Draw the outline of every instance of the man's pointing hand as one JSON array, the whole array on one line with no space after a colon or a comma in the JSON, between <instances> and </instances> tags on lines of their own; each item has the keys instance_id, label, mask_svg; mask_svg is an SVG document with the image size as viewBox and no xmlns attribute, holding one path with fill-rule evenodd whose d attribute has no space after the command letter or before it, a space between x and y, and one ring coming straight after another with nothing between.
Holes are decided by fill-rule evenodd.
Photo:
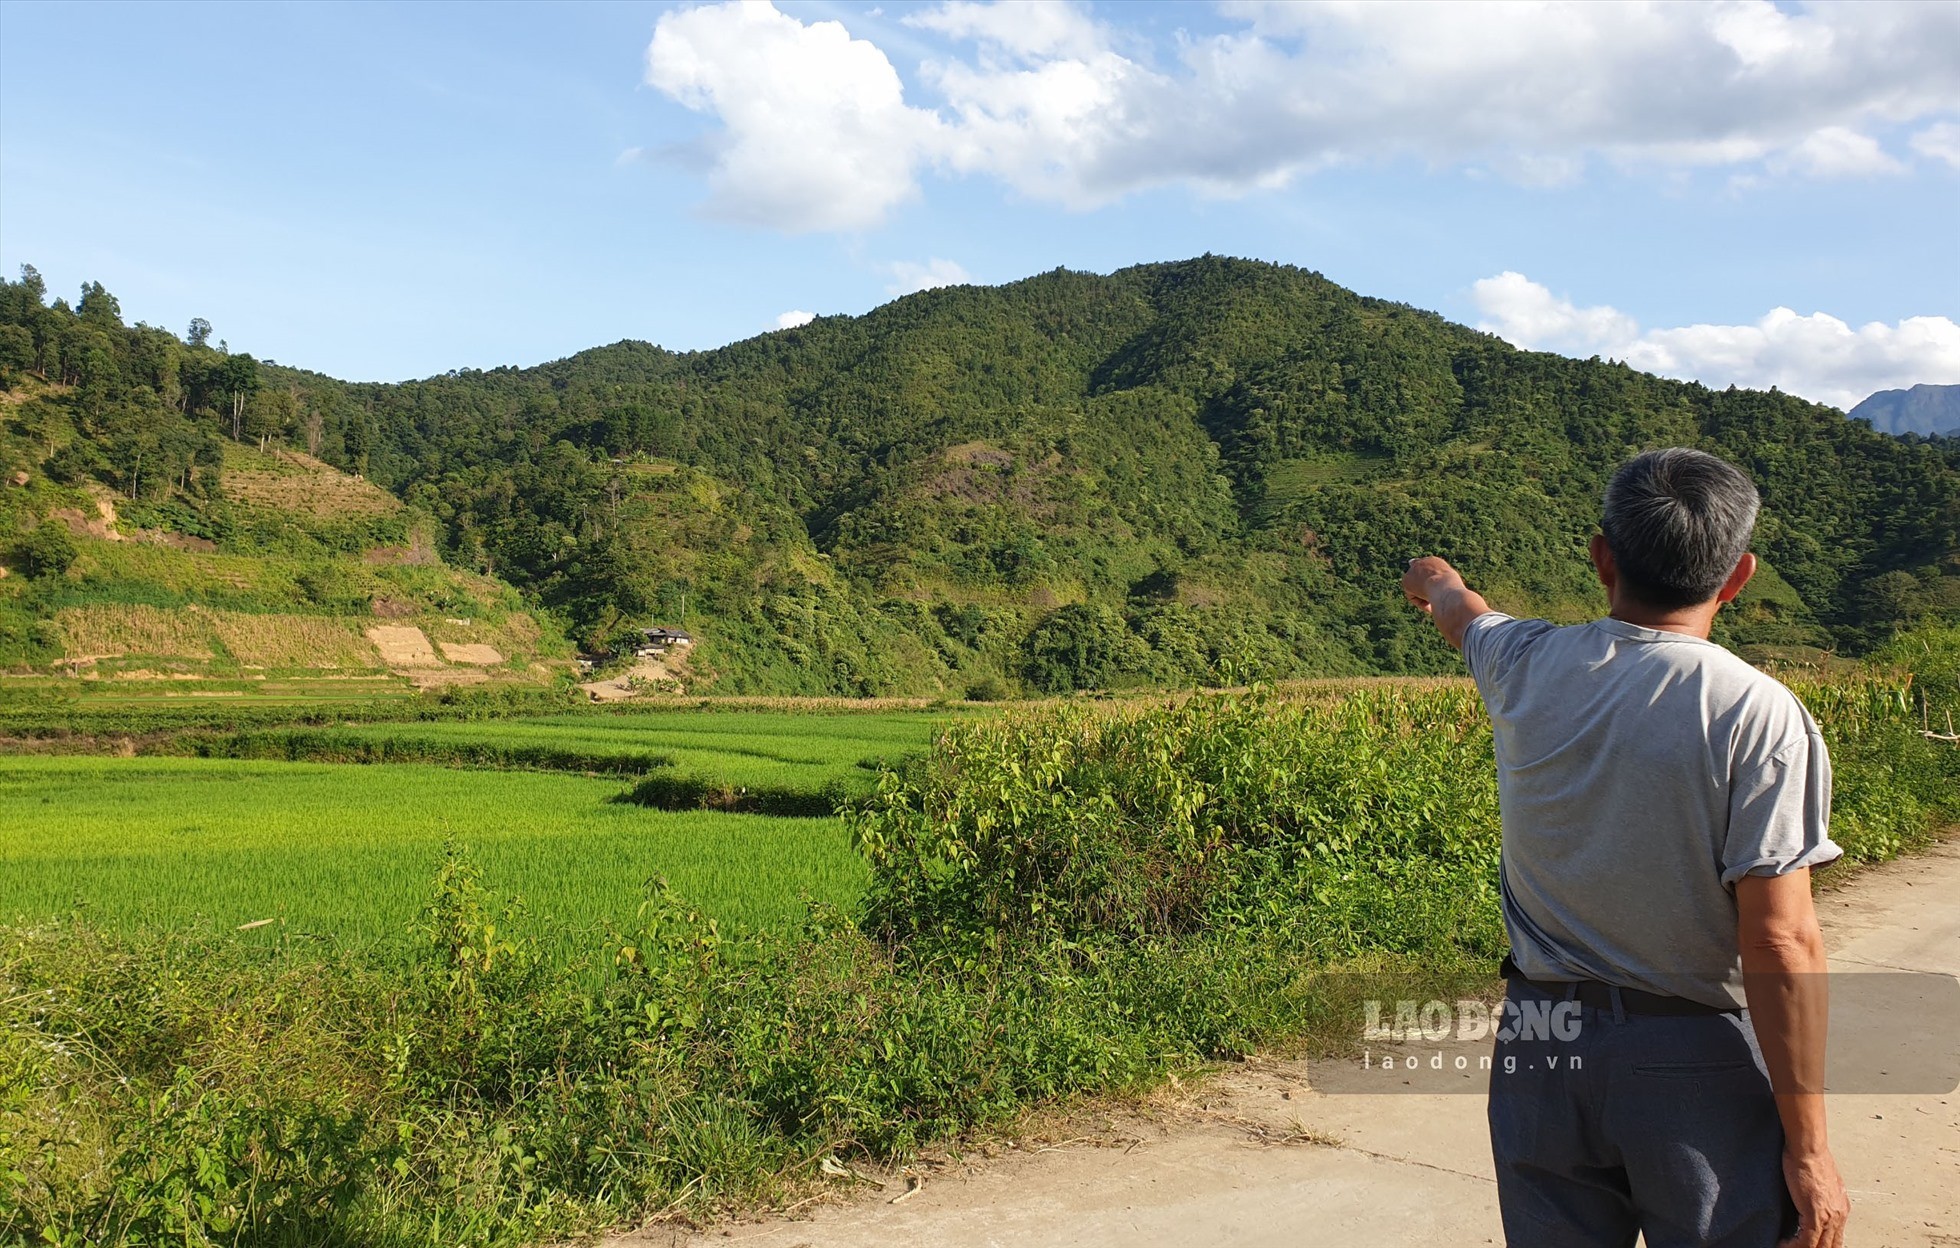
<instances>
[{"instance_id":1,"label":"man's pointing hand","mask_svg":"<svg viewBox=\"0 0 1960 1248\"><path fill-rule=\"evenodd\" d=\"M1408 601L1431 617L1447 641L1460 650L1465 631L1472 620L1490 610L1488 603L1479 595L1467 588L1462 578L1446 560L1435 556L1425 556L1411 560L1401 579L1401 586Z\"/></svg>"}]
</instances>

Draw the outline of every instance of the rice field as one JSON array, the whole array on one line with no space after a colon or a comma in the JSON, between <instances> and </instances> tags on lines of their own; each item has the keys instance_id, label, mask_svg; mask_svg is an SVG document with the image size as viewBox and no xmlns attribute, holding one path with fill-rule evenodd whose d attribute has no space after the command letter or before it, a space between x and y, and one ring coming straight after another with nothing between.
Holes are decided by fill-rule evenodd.
<instances>
[{"instance_id":1,"label":"rice field","mask_svg":"<svg viewBox=\"0 0 1960 1248\"><path fill-rule=\"evenodd\" d=\"M689 901L727 926L774 927L800 917L803 895L834 904L848 904L863 887L864 869L838 820L652 810L617 802L621 781L552 773L175 758L0 757L0 923L40 919L82 908L98 923L127 931L204 922L226 929L272 919L243 938L269 940L317 935L355 943L400 941L425 899L443 847L451 839L466 847L495 892L519 896L540 937L567 949L589 949L606 922L632 920L648 876L661 875Z\"/></svg>"},{"instance_id":2,"label":"rice field","mask_svg":"<svg viewBox=\"0 0 1960 1248\"><path fill-rule=\"evenodd\" d=\"M482 746L517 752L528 748L590 758L595 763L660 756L673 775L696 778L735 788L814 794L837 789L868 790L881 764L924 751L951 713L796 713L756 711L640 710L606 714L578 713L481 721L368 724L308 734L321 741L373 745L393 743L427 747L431 755Z\"/></svg>"},{"instance_id":3,"label":"rice field","mask_svg":"<svg viewBox=\"0 0 1960 1248\"><path fill-rule=\"evenodd\" d=\"M631 921L650 876L661 875L688 901L728 927L767 928L798 920L808 899L844 906L860 894L866 871L837 819L654 808L624 800L636 772L745 792L810 797L812 809L829 810L827 798L870 790L881 764L925 749L952 712L814 713L639 708L471 721L386 722L187 735L152 743L156 757L0 756L0 923L31 922L81 909L99 923L127 932L204 923L258 940L321 937L364 945L400 941L423 903L446 843L467 850L494 892L519 898L539 937L568 951L592 949L603 925ZM469 765L489 758L512 769ZM190 749L220 757L174 757Z\"/></svg>"}]
</instances>

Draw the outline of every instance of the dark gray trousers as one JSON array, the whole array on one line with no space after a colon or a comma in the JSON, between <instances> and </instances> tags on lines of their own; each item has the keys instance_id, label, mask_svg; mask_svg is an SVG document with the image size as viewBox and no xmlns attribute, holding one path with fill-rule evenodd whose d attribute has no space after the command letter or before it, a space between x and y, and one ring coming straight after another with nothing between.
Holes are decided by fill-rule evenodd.
<instances>
[{"instance_id":1,"label":"dark gray trousers","mask_svg":"<svg viewBox=\"0 0 1960 1248\"><path fill-rule=\"evenodd\" d=\"M1580 1005L1513 978L1506 1015L1522 1034L1498 1036L1493 1056L1489 1119L1503 1224L1510 1248L1629 1248L1643 1232L1649 1248L1770 1248L1795 1229L1796 1217L1781 1174L1782 1132L1765 1069L1747 1015L1654 1016Z\"/></svg>"}]
</instances>

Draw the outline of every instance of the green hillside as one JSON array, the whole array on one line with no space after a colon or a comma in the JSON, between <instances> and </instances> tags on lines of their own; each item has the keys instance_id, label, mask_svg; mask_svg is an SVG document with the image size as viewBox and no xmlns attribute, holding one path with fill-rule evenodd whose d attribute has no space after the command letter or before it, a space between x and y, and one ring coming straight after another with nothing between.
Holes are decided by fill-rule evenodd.
<instances>
[{"instance_id":1,"label":"green hillside","mask_svg":"<svg viewBox=\"0 0 1960 1248\"><path fill-rule=\"evenodd\" d=\"M9 350L0 413L0 671L71 676L125 696L222 696L252 694L369 699L421 689L546 681L569 667L569 645L511 585L443 563L434 519L379 487L281 442L263 418L263 381L243 405L255 428L233 441L228 412L186 386L199 370L238 369L239 359L104 315L94 294L77 317L59 305L35 315L19 283L4 290L17 321L0 326L0 346ZM22 360L23 328L38 333L32 361Z\"/></svg>"},{"instance_id":2,"label":"green hillside","mask_svg":"<svg viewBox=\"0 0 1960 1248\"><path fill-rule=\"evenodd\" d=\"M299 450L381 486L423 517L446 565L507 582L590 646L646 623L682 624L696 634L695 676L718 691L787 693L1004 692L1450 668L1454 659L1400 602L1394 577L1412 553L1445 553L1505 606L1573 620L1600 609L1582 554L1607 472L1631 451L1665 442L1701 445L1749 467L1767 500L1757 549L1769 568L1724 626L1734 645L1861 650L1921 616L1960 616L1960 442L1893 439L1797 397L1664 381L1614 364L1530 353L1410 307L1360 297L1302 269L1210 257L1098 275L1058 271L1002 287L940 289L707 352L680 355L630 341L533 368L459 372L401 385L348 384L121 325L107 293L90 286L76 309L47 305L37 280L6 284L0 303L0 362L11 379L7 452L33 480L139 495L146 527L192 537L212 506L193 503L218 445L228 474L243 447ZM74 441L39 432L51 410L76 427Z\"/></svg>"}]
</instances>

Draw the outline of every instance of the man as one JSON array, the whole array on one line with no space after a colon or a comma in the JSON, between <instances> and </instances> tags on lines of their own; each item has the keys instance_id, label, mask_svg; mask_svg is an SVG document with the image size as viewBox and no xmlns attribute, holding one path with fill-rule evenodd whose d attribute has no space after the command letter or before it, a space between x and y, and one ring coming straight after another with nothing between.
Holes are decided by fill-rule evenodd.
<instances>
[{"instance_id":1,"label":"man","mask_svg":"<svg viewBox=\"0 0 1960 1248\"><path fill-rule=\"evenodd\" d=\"M1506 1018L1577 1017L1576 1036L1516 1025L1499 1032L1488 1113L1506 1240L1516 1248L1633 1244L1638 1232L1651 1248L1839 1247L1850 1205L1827 1142L1822 1088L1827 1006L1822 942L1810 896L1810 873L1841 855L1828 836L1831 770L1813 720L1787 688L1708 640L1714 615L1751 579L1758 494L1742 471L1704 452L1671 448L1638 455L1613 476L1590 557L1610 600L1607 618L1567 628L1497 613L1440 557L1411 561L1402 588L1463 655L1493 721L1502 817L1502 905L1510 941Z\"/></svg>"}]
</instances>

